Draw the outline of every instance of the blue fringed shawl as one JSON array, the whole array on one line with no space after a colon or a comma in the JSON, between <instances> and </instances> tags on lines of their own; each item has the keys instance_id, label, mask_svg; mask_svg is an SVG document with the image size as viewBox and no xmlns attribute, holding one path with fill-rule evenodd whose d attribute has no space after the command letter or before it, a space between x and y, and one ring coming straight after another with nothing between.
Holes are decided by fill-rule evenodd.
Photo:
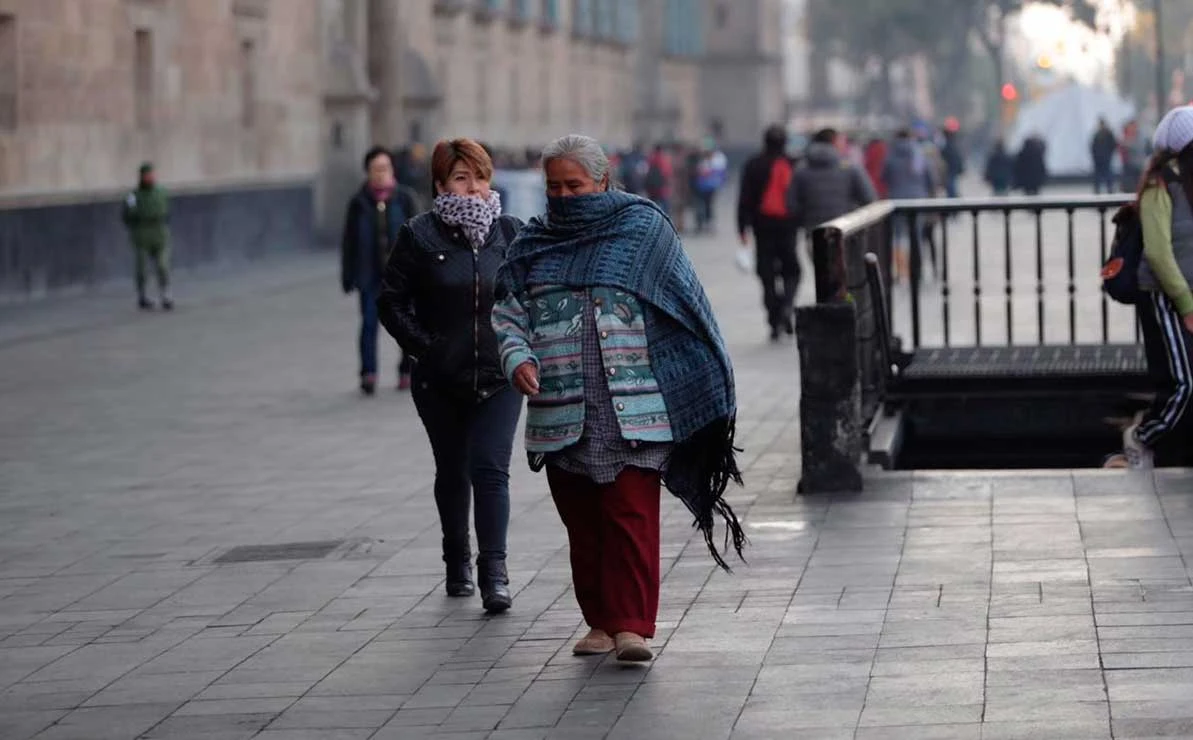
<instances>
[{"instance_id":1,"label":"blue fringed shawl","mask_svg":"<svg viewBox=\"0 0 1193 740\"><path fill-rule=\"evenodd\" d=\"M709 301L669 219L653 202L623 192L608 192L549 200L548 216L532 218L511 245L497 277L499 297L507 291L519 296L528 286L611 287L630 292L644 302L647 338L653 371L666 402L674 443L663 484L690 508L717 564L729 569L713 539L714 517L719 514L727 525L726 544L731 539L739 558L745 543L744 531L723 495L730 481L742 483L733 445L736 408L733 369Z\"/></svg>"}]
</instances>

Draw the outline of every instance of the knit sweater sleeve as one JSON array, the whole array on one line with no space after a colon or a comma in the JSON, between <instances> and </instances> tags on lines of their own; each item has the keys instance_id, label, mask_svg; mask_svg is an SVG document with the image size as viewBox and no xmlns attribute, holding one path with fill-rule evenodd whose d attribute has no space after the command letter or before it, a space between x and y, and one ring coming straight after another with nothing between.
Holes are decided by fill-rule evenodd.
<instances>
[{"instance_id":1,"label":"knit sweater sleeve","mask_svg":"<svg viewBox=\"0 0 1193 740\"><path fill-rule=\"evenodd\" d=\"M531 327L529 314L526 309L514 294L508 293L495 303L492 310L491 322L498 341L500 358L503 373L508 380L513 381L515 371L524 363L530 362L538 368L539 362L530 344Z\"/></svg>"},{"instance_id":2,"label":"knit sweater sleeve","mask_svg":"<svg viewBox=\"0 0 1193 740\"><path fill-rule=\"evenodd\" d=\"M1178 313L1183 316L1193 314L1193 292L1178 265L1173 248L1171 229L1173 206L1169 193L1163 187L1151 187L1144 192L1140 202L1140 215L1143 229L1144 245L1144 256L1162 290L1173 302Z\"/></svg>"}]
</instances>

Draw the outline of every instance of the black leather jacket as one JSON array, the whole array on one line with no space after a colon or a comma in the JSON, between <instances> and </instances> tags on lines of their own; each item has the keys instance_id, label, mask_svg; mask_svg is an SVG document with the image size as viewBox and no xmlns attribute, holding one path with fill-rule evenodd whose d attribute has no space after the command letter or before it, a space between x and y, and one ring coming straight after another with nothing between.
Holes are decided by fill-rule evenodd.
<instances>
[{"instance_id":1,"label":"black leather jacket","mask_svg":"<svg viewBox=\"0 0 1193 740\"><path fill-rule=\"evenodd\" d=\"M378 304L380 321L406 352L415 359L415 382L428 384L463 399L482 401L508 385L501 368L497 342L491 324L495 275L505 259L507 247L522 224L515 216L501 216L493 225L484 245L477 251L470 246L461 229L447 225L429 211L410 220L400 228L384 272Z\"/></svg>"}]
</instances>

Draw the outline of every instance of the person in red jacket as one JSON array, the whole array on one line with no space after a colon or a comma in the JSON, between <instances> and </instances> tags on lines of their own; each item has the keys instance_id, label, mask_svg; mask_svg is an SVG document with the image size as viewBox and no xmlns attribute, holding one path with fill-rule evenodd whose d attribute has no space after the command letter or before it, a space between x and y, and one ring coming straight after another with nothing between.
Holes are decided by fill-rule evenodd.
<instances>
[{"instance_id":1,"label":"person in red jacket","mask_svg":"<svg viewBox=\"0 0 1193 740\"><path fill-rule=\"evenodd\" d=\"M787 199L796 164L786 153L788 135L782 125L771 125L764 133L762 151L747 161L742 171L738 205L738 233L743 248L748 246L750 232L754 234L756 274L761 282L771 341L778 342L782 333L794 334L794 308L801 271L796 249L798 225Z\"/></svg>"},{"instance_id":2,"label":"person in red jacket","mask_svg":"<svg viewBox=\"0 0 1193 740\"><path fill-rule=\"evenodd\" d=\"M867 143L864 153L864 166L878 195L879 199L886 199L888 195L888 189L882 175L887 155L887 146L885 141L880 138L874 138Z\"/></svg>"},{"instance_id":3,"label":"person in red jacket","mask_svg":"<svg viewBox=\"0 0 1193 740\"><path fill-rule=\"evenodd\" d=\"M664 212L671 215L674 175L674 168L671 155L663 144L659 144L653 150L647 160L648 169L645 181L646 196L662 208Z\"/></svg>"}]
</instances>

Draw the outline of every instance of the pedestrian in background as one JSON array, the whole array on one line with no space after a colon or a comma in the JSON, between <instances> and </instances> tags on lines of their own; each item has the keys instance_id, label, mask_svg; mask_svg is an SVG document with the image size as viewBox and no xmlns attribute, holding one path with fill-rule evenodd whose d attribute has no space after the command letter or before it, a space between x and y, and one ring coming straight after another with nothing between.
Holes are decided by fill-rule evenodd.
<instances>
[{"instance_id":1,"label":"pedestrian in background","mask_svg":"<svg viewBox=\"0 0 1193 740\"><path fill-rule=\"evenodd\" d=\"M787 133L783 126L773 125L764 131L762 151L747 161L742 171L737 210L737 227L742 247L748 246L750 232L754 237L756 273L762 285L763 302L772 341L777 341L782 333L794 334L793 312L801 274L796 245L798 225L789 197L796 164L786 155Z\"/></svg>"},{"instance_id":2,"label":"pedestrian in background","mask_svg":"<svg viewBox=\"0 0 1193 740\"><path fill-rule=\"evenodd\" d=\"M525 439L533 470L546 466L550 490L568 533L574 592L590 632L573 647L578 656L616 651L619 661L646 661L654 657L646 641L655 634L660 584L660 496L663 483L687 504L718 563L725 564L713 541L714 518L723 516L739 555L745 536L723 494L729 480L740 481L733 450L735 399L732 367L706 295L667 216L649 200L610 190L609 163L599 144L591 138L571 134L548 145L542 152L549 205L547 215L531 220L512 247L499 278L499 300L493 314L504 370L516 387L529 398Z\"/></svg>"},{"instance_id":3,"label":"pedestrian in background","mask_svg":"<svg viewBox=\"0 0 1193 740\"><path fill-rule=\"evenodd\" d=\"M898 132L889 150L884 167L882 180L886 183L891 200L930 198L937 188L936 171L923 146L913 138L912 130L904 129ZM897 216L893 223L894 251L893 255L894 279L905 282L911 277L910 245L911 229L921 229L924 220L921 216Z\"/></svg>"},{"instance_id":4,"label":"pedestrian in background","mask_svg":"<svg viewBox=\"0 0 1193 740\"><path fill-rule=\"evenodd\" d=\"M673 161L670 153L665 145L658 143L648 158L648 169L644 184L646 196L660 207L664 212L670 215L672 210L674 171Z\"/></svg>"},{"instance_id":5,"label":"pedestrian in background","mask_svg":"<svg viewBox=\"0 0 1193 740\"><path fill-rule=\"evenodd\" d=\"M637 195L645 195L646 179L649 169L648 157L644 151L644 145L640 142L634 142L631 149L623 153L619 160L620 173L620 180L625 191Z\"/></svg>"},{"instance_id":6,"label":"pedestrian in background","mask_svg":"<svg viewBox=\"0 0 1193 740\"><path fill-rule=\"evenodd\" d=\"M1095 132L1090 141L1090 152L1093 166L1094 194L1114 192L1113 173L1113 158L1120 145L1105 118L1100 118Z\"/></svg>"},{"instance_id":7,"label":"pedestrian in background","mask_svg":"<svg viewBox=\"0 0 1193 740\"><path fill-rule=\"evenodd\" d=\"M937 133L930 127L925 125L916 133L928 162L932 175L928 198L938 198L945 189L950 170L943 147L938 141ZM920 237L918 244L912 242L917 251L911 256L922 264L923 248L927 246L927 254L934 278L939 275L937 242L935 236L937 226L943 223L943 216L938 212L921 213L918 218ZM921 268L920 275L925 274Z\"/></svg>"},{"instance_id":8,"label":"pedestrian in background","mask_svg":"<svg viewBox=\"0 0 1193 740\"><path fill-rule=\"evenodd\" d=\"M1154 153L1138 191L1138 211L1143 231L1143 255L1138 274L1139 286L1146 294L1136 308L1150 376L1156 391L1151 407L1123 435L1124 460L1107 462L1110 467L1152 468L1158 457L1162 464L1185 466L1193 463L1193 289L1193 163L1193 105L1170 110L1158 124L1154 136Z\"/></svg>"},{"instance_id":9,"label":"pedestrian in background","mask_svg":"<svg viewBox=\"0 0 1193 740\"><path fill-rule=\"evenodd\" d=\"M715 221L715 203L716 195L726 182L728 171L728 162L725 154L718 149L715 140L710 138L705 141L702 153L696 171L694 184L698 203L697 210L697 231L702 232L713 228Z\"/></svg>"},{"instance_id":10,"label":"pedestrian in background","mask_svg":"<svg viewBox=\"0 0 1193 740\"><path fill-rule=\"evenodd\" d=\"M678 232L685 233L688 227L687 219L692 203L691 177L689 157L690 147L682 143L677 143L672 150L673 176L672 180L673 186L671 218Z\"/></svg>"},{"instance_id":11,"label":"pedestrian in background","mask_svg":"<svg viewBox=\"0 0 1193 740\"><path fill-rule=\"evenodd\" d=\"M1133 120L1125 124L1119 148L1121 180L1120 187L1123 192L1135 192L1145 169L1148 156L1146 142L1140 134L1138 122Z\"/></svg>"},{"instance_id":12,"label":"pedestrian in background","mask_svg":"<svg viewBox=\"0 0 1193 740\"><path fill-rule=\"evenodd\" d=\"M1048 176L1046 160L1047 146L1044 140L1037 135L1032 134L1025 139L1015 160L1015 185L1024 191L1025 195L1032 196L1038 195L1046 183Z\"/></svg>"},{"instance_id":13,"label":"pedestrian in background","mask_svg":"<svg viewBox=\"0 0 1193 740\"><path fill-rule=\"evenodd\" d=\"M362 394L374 395L378 378L378 317L377 300L380 294L382 273L400 227L416 210L415 203L397 186L392 155L383 147L372 147L362 160L367 180L349 201L341 241L341 287L345 294L358 293L361 319L358 341L359 361L359 386ZM398 368L397 386L401 391L410 388L411 362L403 351Z\"/></svg>"},{"instance_id":14,"label":"pedestrian in background","mask_svg":"<svg viewBox=\"0 0 1193 740\"><path fill-rule=\"evenodd\" d=\"M1004 196L1008 194L1014 180L1014 161L1008 152L1002 139L997 139L992 147L986 161L984 172L984 179L990 186L995 196Z\"/></svg>"},{"instance_id":15,"label":"pedestrian in background","mask_svg":"<svg viewBox=\"0 0 1193 740\"><path fill-rule=\"evenodd\" d=\"M864 170L849 157L843 135L832 128L825 128L814 135L803 162L795 172L789 197L790 207L797 226L809 233L818 226L877 200L877 194Z\"/></svg>"},{"instance_id":16,"label":"pedestrian in background","mask_svg":"<svg viewBox=\"0 0 1193 740\"><path fill-rule=\"evenodd\" d=\"M138 184L136 189L127 194L123 204L122 219L129 233L135 260L135 282L138 298L138 307L142 310L153 310L156 306L147 296L148 269L151 264L156 279L161 308L167 311L172 310L174 305L169 291L170 273L169 207L167 192L157 183L153 163L146 162L140 166Z\"/></svg>"},{"instance_id":17,"label":"pedestrian in background","mask_svg":"<svg viewBox=\"0 0 1193 740\"><path fill-rule=\"evenodd\" d=\"M943 132L943 145L940 151L944 168L944 188L946 197L956 199L959 195L959 181L966 168L966 157L961 143L960 122L954 117L949 117L945 122Z\"/></svg>"},{"instance_id":18,"label":"pedestrian in background","mask_svg":"<svg viewBox=\"0 0 1193 740\"><path fill-rule=\"evenodd\" d=\"M877 194L880 199L886 199L889 194L883 175L888 149L886 141L879 137L875 137L868 142L865 148L863 156L863 165Z\"/></svg>"},{"instance_id":19,"label":"pedestrian in background","mask_svg":"<svg viewBox=\"0 0 1193 740\"><path fill-rule=\"evenodd\" d=\"M474 507L478 548L477 575L484 609L490 613L507 610L512 604L506 559L509 512L509 462L523 399L504 378L490 321L496 274L521 223L513 216L501 215L500 197L490 187L494 164L482 146L469 138L438 142L431 156L431 174L437 194L432 209L401 226L384 274L379 303L381 322L413 360L413 399L432 446L436 468L434 493L442 530L447 594L453 597L470 597L475 591L471 561L469 510Z\"/></svg>"},{"instance_id":20,"label":"pedestrian in background","mask_svg":"<svg viewBox=\"0 0 1193 740\"><path fill-rule=\"evenodd\" d=\"M790 208L799 227L809 232L818 226L877 200L877 194L864 170L850 158L843 135L833 128L826 128L816 133L807 149L804 160L795 172L789 197Z\"/></svg>"}]
</instances>

